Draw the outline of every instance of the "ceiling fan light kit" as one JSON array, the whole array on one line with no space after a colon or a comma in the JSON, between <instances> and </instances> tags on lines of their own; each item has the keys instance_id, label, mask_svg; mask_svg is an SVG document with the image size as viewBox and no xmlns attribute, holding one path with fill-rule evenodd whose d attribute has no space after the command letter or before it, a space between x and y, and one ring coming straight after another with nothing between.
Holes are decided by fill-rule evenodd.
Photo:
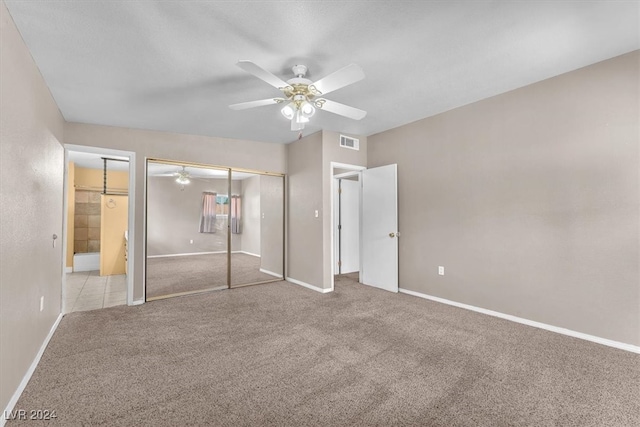
<instances>
[{"instance_id":1,"label":"ceiling fan light kit","mask_svg":"<svg viewBox=\"0 0 640 427\"><path fill-rule=\"evenodd\" d=\"M187 172L185 166L182 166L182 170L177 172L176 173L177 177L175 181L179 184L184 185L188 184L191 182L189 172Z\"/></svg>"},{"instance_id":2,"label":"ceiling fan light kit","mask_svg":"<svg viewBox=\"0 0 640 427\"><path fill-rule=\"evenodd\" d=\"M187 177L183 176L179 176L176 180L176 182L183 185L188 184L190 183L190 179Z\"/></svg>"},{"instance_id":3,"label":"ceiling fan light kit","mask_svg":"<svg viewBox=\"0 0 640 427\"><path fill-rule=\"evenodd\" d=\"M283 92L284 98L272 98L235 104L228 106L234 110L242 110L261 106L286 103L281 112L286 119L291 121L291 131L301 131L318 109L322 109L326 111L359 121L366 116L366 111L322 98L315 98L364 79L364 72L360 67L354 64L349 65L317 81L313 82L305 77L307 69L305 65L293 65L292 70L295 77L290 79L285 82L271 73L250 61L242 60L236 64L241 68L268 83Z\"/></svg>"}]
</instances>

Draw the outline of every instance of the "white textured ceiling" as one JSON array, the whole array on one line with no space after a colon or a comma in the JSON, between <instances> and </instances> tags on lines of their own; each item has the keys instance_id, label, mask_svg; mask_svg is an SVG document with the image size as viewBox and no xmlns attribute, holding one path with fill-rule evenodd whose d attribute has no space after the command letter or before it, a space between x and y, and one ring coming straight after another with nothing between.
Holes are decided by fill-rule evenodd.
<instances>
[{"instance_id":1,"label":"white textured ceiling","mask_svg":"<svg viewBox=\"0 0 640 427\"><path fill-rule=\"evenodd\" d=\"M7 0L7 6L66 120L70 121L262 141L286 143L296 139L297 133L291 132L277 105L242 111L230 111L229 104L278 96L279 91L235 66L239 59L250 59L285 80L291 77L290 66L301 63L309 67L308 77L314 81L352 62L364 68L366 79L330 94L327 98L369 111L367 117L357 122L320 110L305 129L304 135L323 129L362 135L369 135L526 85L640 48L640 3L636 1L220 1L69 1Z\"/></svg>"}]
</instances>

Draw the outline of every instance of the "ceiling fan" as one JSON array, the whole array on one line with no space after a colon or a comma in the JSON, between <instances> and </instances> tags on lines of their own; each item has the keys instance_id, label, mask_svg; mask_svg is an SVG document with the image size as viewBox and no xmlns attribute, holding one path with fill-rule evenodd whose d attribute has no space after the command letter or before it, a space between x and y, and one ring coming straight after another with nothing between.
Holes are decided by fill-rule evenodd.
<instances>
[{"instance_id":1,"label":"ceiling fan","mask_svg":"<svg viewBox=\"0 0 640 427\"><path fill-rule=\"evenodd\" d=\"M301 131L315 113L319 109L356 120L360 120L366 116L366 111L326 99L322 96L361 80L365 77L362 68L355 64L351 64L319 80L313 82L305 77L308 69L305 65L293 65L292 70L295 77L285 81L252 62L248 60L241 60L236 64L241 68L280 90L284 96L234 104L228 107L234 110L240 110L276 104L285 104L281 111L284 117L291 121L291 131Z\"/></svg>"},{"instance_id":2,"label":"ceiling fan","mask_svg":"<svg viewBox=\"0 0 640 427\"><path fill-rule=\"evenodd\" d=\"M157 173L153 173L152 176L165 177L174 177L176 183L183 185L189 184L193 179L199 179L191 175L189 171L187 171L185 166L181 166L181 169L174 172Z\"/></svg>"},{"instance_id":3,"label":"ceiling fan","mask_svg":"<svg viewBox=\"0 0 640 427\"><path fill-rule=\"evenodd\" d=\"M173 176L176 176L176 182L183 185L188 184L191 182L191 175L186 171L186 167L182 165L182 169L174 173Z\"/></svg>"}]
</instances>

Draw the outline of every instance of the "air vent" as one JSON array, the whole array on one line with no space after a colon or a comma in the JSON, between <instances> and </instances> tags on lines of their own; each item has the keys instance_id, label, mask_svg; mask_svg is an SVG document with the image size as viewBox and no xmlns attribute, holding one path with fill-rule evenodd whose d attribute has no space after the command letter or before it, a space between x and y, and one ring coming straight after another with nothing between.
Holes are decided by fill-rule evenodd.
<instances>
[{"instance_id":1,"label":"air vent","mask_svg":"<svg viewBox=\"0 0 640 427\"><path fill-rule=\"evenodd\" d=\"M354 138L349 137L342 135L340 135L340 146L343 147L352 149L357 150L359 150L359 140Z\"/></svg>"}]
</instances>

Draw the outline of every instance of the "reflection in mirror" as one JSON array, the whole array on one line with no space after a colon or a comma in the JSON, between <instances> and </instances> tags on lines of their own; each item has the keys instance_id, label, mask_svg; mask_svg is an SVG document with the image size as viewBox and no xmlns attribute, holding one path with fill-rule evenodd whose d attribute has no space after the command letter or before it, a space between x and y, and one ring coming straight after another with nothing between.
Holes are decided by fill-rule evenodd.
<instances>
[{"instance_id":1,"label":"reflection in mirror","mask_svg":"<svg viewBox=\"0 0 640 427\"><path fill-rule=\"evenodd\" d=\"M226 289L228 264L227 256L229 215L231 207L229 193L229 169L206 168L187 165L148 161L147 176L147 255L146 288L147 300L208 290ZM231 251L240 250L240 237L232 234ZM240 191L240 182L231 184L232 194Z\"/></svg>"},{"instance_id":2,"label":"reflection in mirror","mask_svg":"<svg viewBox=\"0 0 640 427\"><path fill-rule=\"evenodd\" d=\"M239 241L239 249L232 248L231 263L231 287L282 280L284 273L283 267L284 237L284 178L280 176L274 176L232 171L232 183L239 191L233 195L231 206L232 213L231 220L231 226L232 236L236 236Z\"/></svg>"}]
</instances>

